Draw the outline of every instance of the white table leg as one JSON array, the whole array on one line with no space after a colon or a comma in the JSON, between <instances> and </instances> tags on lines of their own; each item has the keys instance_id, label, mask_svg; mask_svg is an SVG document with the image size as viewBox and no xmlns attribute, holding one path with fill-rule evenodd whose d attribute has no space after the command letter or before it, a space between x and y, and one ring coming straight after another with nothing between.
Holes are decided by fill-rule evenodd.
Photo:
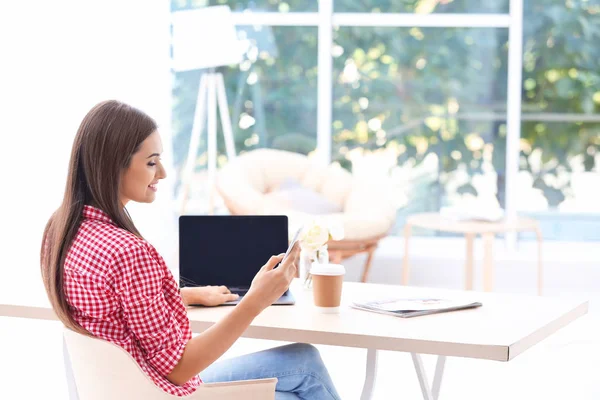
<instances>
[{"instance_id":1,"label":"white table leg","mask_svg":"<svg viewBox=\"0 0 600 400\"><path fill-rule=\"evenodd\" d=\"M432 392L434 399L438 400L441 386L441 383L444 369L446 360L446 356L438 356L434 378L432 388Z\"/></svg>"},{"instance_id":2,"label":"white table leg","mask_svg":"<svg viewBox=\"0 0 600 400\"><path fill-rule=\"evenodd\" d=\"M474 250L474 243L475 235L471 233L465 234L466 244L466 249L465 272L465 290L473 290L473 284Z\"/></svg>"},{"instance_id":3,"label":"white table leg","mask_svg":"<svg viewBox=\"0 0 600 400\"><path fill-rule=\"evenodd\" d=\"M542 257L543 253L542 246L543 240L541 231L539 227L535 229L538 246L538 295L541 296L543 291L543 270Z\"/></svg>"},{"instance_id":4,"label":"white table leg","mask_svg":"<svg viewBox=\"0 0 600 400\"><path fill-rule=\"evenodd\" d=\"M425 370L420 354L412 353L411 354L423 395L424 400L438 400L441 385L441 381L445 364L446 356L438 356L434 378L432 387L429 386L429 382L427 378Z\"/></svg>"},{"instance_id":5,"label":"white table leg","mask_svg":"<svg viewBox=\"0 0 600 400\"><path fill-rule=\"evenodd\" d=\"M409 269L409 247L410 239L412 232L412 227L408 222L404 228L404 237L405 241L404 250L403 264L402 271L402 285L404 286L408 285L410 276Z\"/></svg>"},{"instance_id":6,"label":"white table leg","mask_svg":"<svg viewBox=\"0 0 600 400\"><path fill-rule=\"evenodd\" d=\"M484 246L483 267L483 276L484 280L483 285L485 292L491 292L493 289L493 255L494 233L483 233L482 236Z\"/></svg>"},{"instance_id":7,"label":"white table leg","mask_svg":"<svg viewBox=\"0 0 600 400\"><path fill-rule=\"evenodd\" d=\"M376 376L377 370L377 358L378 354L376 349L367 349L367 355L366 370L365 379L361 396L360 400L368 400L372 399L372 394L375 383Z\"/></svg>"}]
</instances>

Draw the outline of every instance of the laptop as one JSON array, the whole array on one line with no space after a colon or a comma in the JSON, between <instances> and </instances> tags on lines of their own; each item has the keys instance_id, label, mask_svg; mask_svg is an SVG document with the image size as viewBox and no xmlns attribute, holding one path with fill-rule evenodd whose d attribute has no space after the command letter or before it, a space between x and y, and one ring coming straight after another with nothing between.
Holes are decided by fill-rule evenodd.
<instances>
[{"instance_id":1,"label":"laptop","mask_svg":"<svg viewBox=\"0 0 600 400\"><path fill-rule=\"evenodd\" d=\"M267 216L225 216L185 215L179 217L179 267L180 287L215 285L226 285L232 293L240 295L238 300L225 303L223 305L236 305L247 292L255 275L271 256L286 252L288 245L288 216L271 215ZM289 289L273 304L280 305L288 305L295 304L295 300Z\"/></svg>"}]
</instances>

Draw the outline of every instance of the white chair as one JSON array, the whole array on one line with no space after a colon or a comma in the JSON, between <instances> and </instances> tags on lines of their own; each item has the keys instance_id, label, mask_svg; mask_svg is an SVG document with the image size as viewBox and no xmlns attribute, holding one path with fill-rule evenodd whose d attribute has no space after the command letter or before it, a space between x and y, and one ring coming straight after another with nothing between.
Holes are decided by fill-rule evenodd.
<instances>
[{"instance_id":1,"label":"white chair","mask_svg":"<svg viewBox=\"0 0 600 400\"><path fill-rule=\"evenodd\" d=\"M218 383L203 383L191 396L181 397L171 395L158 388L142 370L134 359L122 348L109 342L77 333L69 329L65 329L64 336L72 367L78 394L80 400L168 400L182 399L197 400L236 400L240 399L263 400L274 400L277 378Z\"/></svg>"},{"instance_id":2,"label":"white chair","mask_svg":"<svg viewBox=\"0 0 600 400\"><path fill-rule=\"evenodd\" d=\"M368 253L362 274L362 283L367 281L374 253L380 240L388 235L396 220L396 204L390 182L385 177L381 179L371 176L367 179L353 175L336 164L324 166L304 155L275 149L258 149L243 153L220 169L217 181L217 188L227 208L232 215L272 215L282 214L288 216L292 232L312 217L310 214L287 207L277 196L278 187L288 179L292 178L304 187L317 193L339 207L339 211L319 216L338 220L343 225L345 237L340 241L329 241L328 246L330 258L335 263L359 253Z\"/></svg>"}]
</instances>

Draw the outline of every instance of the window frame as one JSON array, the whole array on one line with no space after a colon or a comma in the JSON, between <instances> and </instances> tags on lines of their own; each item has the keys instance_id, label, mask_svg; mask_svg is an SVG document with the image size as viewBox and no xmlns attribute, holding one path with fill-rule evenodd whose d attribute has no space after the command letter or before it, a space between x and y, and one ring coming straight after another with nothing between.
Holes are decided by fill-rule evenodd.
<instances>
[{"instance_id":1,"label":"window frame","mask_svg":"<svg viewBox=\"0 0 600 400\"><path fill-rule=\"evenodd\" d=\"M425 14L403 13L351 13L334 11L334 0L320 0L318 12L257 12L250 10L233 13L235 25L296 26L307 26L318 27L317 143L316 154L318 160L324 164L330 163L332 156L332 128L333 58L331 52L333 41L333 30L338 27L406 27L449 28L475 27L480 28L508 28L508 46L507 109L506 113L492 113L481 118L491 120L502 118L506 120L507 132L506 138L505 203L505 214L509 220L517 217L517 192L516 185L519 168L521 125L522 121L532 118L551 121L559 118L563 121L570 120L581 120L580 116L572 114L538 113L534 115L522 115L523 26L523 0L509 0L509 13L495 14ZM506 243L508 248L516 248L517 234L507 234ZM600 121L600 116L586 116L586 120Z\"/></svg>"}]
</instances>

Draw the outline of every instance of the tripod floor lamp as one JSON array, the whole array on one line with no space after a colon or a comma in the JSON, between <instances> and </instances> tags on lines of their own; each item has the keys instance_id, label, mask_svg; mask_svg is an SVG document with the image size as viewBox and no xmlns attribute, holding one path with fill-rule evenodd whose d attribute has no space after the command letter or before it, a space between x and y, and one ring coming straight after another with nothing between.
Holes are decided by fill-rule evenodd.
<instances>
[{"instance_id":1,"label":"tripod floor lamp","mask_svg":"<svg viewBox=\"0 0 600 400\"><path fill-rule=\"evenodd\" d=\"M217 166L217 108L219 111L228 160L235 158L236 154L232 128L223 76L220 72L216 72L215 68L239 63L242 58L242 46L238 39L229 6L216 6L173 13L173 62L175 71L184 71L198 69L205 69L201 75L188 152L181 177L180 202L180 213L185 212L200 146L200 140L205 127L207 135L208 175L209 193L208 214L214 214L215 190L215 182Z\"/></svg>"}]
</instances>

